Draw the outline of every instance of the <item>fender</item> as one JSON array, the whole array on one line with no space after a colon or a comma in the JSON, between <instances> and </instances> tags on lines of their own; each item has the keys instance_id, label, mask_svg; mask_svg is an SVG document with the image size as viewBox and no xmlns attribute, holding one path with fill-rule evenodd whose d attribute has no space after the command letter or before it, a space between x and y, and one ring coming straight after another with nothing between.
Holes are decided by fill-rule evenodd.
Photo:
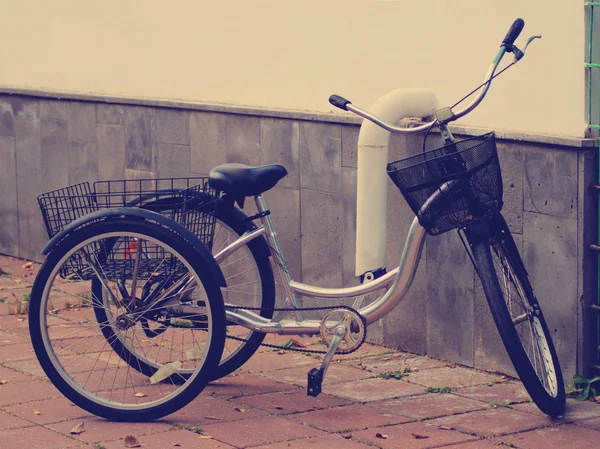
<instances>
[{"instance_id":1,"label":"fender","mask_svg":"<svg viewBox=\"0 0 600 449\"><path fill-rule=\"evenodd\" d=\"M60 232L53 236L41 251L41 255L46 255L52 251L68 234L83 226L96 221L107 220L116 220L124 218L130 218L140 220L151 220L171 230L180 236L198 252L200 256L206 260L213 274L221 287L226 287L226 282L222 272L212 255L208 250L191 231L173 220L156 212L140 208L126 207L120 207L97 211L80 218L72 222Z\"/></svg>"}]
</instances>

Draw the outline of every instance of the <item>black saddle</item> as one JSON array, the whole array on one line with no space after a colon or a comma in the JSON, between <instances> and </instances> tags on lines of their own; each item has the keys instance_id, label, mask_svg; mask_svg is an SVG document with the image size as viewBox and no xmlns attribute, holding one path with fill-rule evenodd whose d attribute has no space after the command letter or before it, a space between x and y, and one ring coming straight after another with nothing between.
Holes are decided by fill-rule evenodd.
<instances>
[{"instance_id":1,"label":"black saddle","mask_svg":"<svg viewBox=\"0 0 600 449\"><path fill-rule=\"evenodd\" d=\"M279 180L286 176L288 173L285 167L279 164L272 164L255 167L252 167L236 163L226 163L218 166L212 169L209 174L209 184L211 188L224 193L236 201L242 206L246 197L259 195L275 186Z\"/></svg>"}]
</instances>

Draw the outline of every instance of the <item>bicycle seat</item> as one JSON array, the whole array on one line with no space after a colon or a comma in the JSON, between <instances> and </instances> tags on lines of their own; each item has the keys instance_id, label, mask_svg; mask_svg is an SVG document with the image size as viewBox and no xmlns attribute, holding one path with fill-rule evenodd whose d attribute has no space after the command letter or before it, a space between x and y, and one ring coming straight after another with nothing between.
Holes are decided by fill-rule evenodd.
<instances>
[{"instance_id":1,"label":"bicycle seat","mask_svg":"<svg viewBox=\"0 0 600 449\"><path fill-rule=\"evenodd\" d=\"M243 199L246 197L259 195L275 186L279 180L286 176L288 173L285 167L279 164L272 164L254 167L236 163L228 163L217 166L210 170L209 177L209 183L210 187L218 191L224 192L243 204Z\"/></svg>"}]
</instances>

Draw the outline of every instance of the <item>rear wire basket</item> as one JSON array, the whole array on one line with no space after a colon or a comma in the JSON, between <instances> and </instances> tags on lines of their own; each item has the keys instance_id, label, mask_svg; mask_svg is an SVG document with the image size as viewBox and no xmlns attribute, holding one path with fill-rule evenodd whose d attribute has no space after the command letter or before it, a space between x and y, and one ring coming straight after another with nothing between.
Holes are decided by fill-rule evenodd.
<instances>
[{"instance_id":1,"label":"rear wire basket","mask_svg":"<svg viewBox=\"0 0 600 449\"><path fill-rule=\"evenodd\" d=\"M388 164L387 171L394 184L398 187L409 205L418 218L421 225L432 235L437 235L450 230L466 226L474 220L484 218L501 210L503 189L494 132L467 139Z\"/></svg>"},{"instance_id":2,"label":"rear wire basket","mask_svg":"<svg viewBox=\"0 0 600 449\"><path fill-rule=\"evenodd\" d=\"M94 183L94 189L86 182L42 194L37 198L50 239L75 220L100 210L123 207L134 207L150 210L172 219L190 230L208 249L212 250L215 226L215 208L217 192L210 188L206 176L192 178L170 178L100 181ZM118 238L107 248L106 239L102 248L97 244L93 245L94 259L100 263L103 272L109 280L131 279L135 260L132 256L137 250L137 242L131 237L122 236ZM140 252L144 255L139 270L138 276L151 276L155 279L166 277L172 278L179 272L184 273L185 269L174 256L165 255L163 247L145 240ZM61 270L60 275L64 278L71 276L74 280L93 279L96 273L79 252L74 254Z\"/></svg>"}]
</instances>

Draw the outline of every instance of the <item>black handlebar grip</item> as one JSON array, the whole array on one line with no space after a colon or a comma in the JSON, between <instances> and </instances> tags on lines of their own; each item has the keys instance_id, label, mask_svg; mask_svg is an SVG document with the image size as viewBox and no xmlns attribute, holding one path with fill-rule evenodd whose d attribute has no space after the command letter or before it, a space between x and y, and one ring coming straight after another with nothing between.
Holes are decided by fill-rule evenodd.
<instances>
[{"instance_id":1,"label":"black handlebar grip","mask_svg":"<svg viewBox=\"0 0 600 449\"><path fill-rule=\"evenodd\" d=\"M513 23L507 33L503 41L502 42L501 46L505 46L508 49L510 49L520 34L524 26L524 22L522 18L517 18Z\"/></svg>"},{"instance_id":2,"label":"black handlebar grip","mask_svg":"<svg viewBox=\"0 0 600 449\"><path fill-rule=\"evenodd\" d=\"M341 109L346 110L347 110L347 105L352 103L350 101L338 95L333 94L329 98L329 102L334 106Z\"/></svg>"}]
</instances>

